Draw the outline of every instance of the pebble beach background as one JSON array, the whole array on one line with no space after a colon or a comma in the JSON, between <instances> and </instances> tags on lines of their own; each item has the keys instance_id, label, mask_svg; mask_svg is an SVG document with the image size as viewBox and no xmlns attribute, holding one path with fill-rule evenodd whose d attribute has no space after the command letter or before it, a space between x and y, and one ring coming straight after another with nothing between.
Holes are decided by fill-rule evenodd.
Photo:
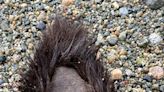
<instances>
[{"instance_id":1,"label":"pebble beach background","mask_svg":"<svg viewBox=\"0 0 164 92\"><path fill-rule=\"evenodd\" d=\"M97 39L95 44L100 46L99 52L97 53L97 57L100 57L102 62L104 63L104 66L108 71L112 78L116 80L115 85L117 92L164 92L164 6L164 0L0 0L0 92L18 92L19 81L21 77L20 72L28 70L28 57L31 56L32 58L35 47L47 25L49 24L55 14L58 14L65 17L75 20L75 22L82 22L84 26L88 28L91 34Z\"/></svg>"}]
</instances>

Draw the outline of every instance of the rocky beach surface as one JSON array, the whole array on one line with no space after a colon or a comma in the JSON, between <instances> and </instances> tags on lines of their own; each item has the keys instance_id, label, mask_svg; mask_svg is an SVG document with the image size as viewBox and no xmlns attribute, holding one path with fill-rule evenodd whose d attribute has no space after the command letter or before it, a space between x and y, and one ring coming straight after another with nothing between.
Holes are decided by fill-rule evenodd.
<instances>
[{"instance_id":1,"label":"rocky beach surface","mask_svg":"<svg viewBox=\"0 0 164 92\"><path fill-rule=\"evenodd\" d=\"M33 54L35 50L35 47L40 39L42 33L51 22L53 20L54 16L59 15L70 19L75 21L75 23L81 23L89 30L89 34L95 38L96 40L95 44L101 47L100 48L97 54L97 58L100 58L111 77L116 80L115 85L117 92L164 92L164 0L0 0L0 92L19 92L18 87L20 85L19 81L21 77L21 73L28 70L29 57L33 57Z\"/></svg>"}]
</instances>

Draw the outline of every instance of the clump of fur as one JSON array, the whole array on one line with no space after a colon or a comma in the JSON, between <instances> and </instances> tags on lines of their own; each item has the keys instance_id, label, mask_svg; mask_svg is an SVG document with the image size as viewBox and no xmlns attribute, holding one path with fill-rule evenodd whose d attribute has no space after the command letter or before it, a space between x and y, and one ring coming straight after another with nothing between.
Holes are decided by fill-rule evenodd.
<instances>
[{"instance_id":1,"label":"clump of fur","mask_svg":"<svg viewBox=\"0 0 164 92\"><path fill-rule=\"evenodd\" d=\"M68 22L67 20L57 17L54 21L50 26L48 26L46 31L44 31L42 39L38 45L38 46L34 55L34 59L30 61L30 65L29 69L25 75L23 76L22 81L21 81L23 85L21 85L20 90L24 92L50 92L48 91L49 87L50 82L51 83L53 76L55 76L55 72L54 72L57 68L58 67L63 66L72 68L76 70L76 71L84 81L92 86L95 91L96 92L114 92L114 88L113 83L109 78L108 74L104 74L104 69L102 65L99 60L96 60L96 55L97 49L93 43L91 38L88 37L86 29L84 28L80 25L76 25L71 22Z\"/></svg>"}]
</instances>

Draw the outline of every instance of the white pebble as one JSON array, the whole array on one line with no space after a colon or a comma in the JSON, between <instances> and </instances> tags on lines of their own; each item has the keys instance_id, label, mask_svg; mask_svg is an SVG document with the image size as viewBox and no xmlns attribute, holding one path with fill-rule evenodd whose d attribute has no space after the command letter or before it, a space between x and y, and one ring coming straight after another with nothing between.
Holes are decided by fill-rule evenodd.
<instances>
[{"instance_id":1,"label":"white pebble","mask_svg":"<svg viewBox=\"0 0 164 92\"><path fill-rule=\"evenodd\" d=\"M153 33L149 35L149 39L152 45L153 44L159 44L162 40L162 39L160 35L156 33Z\"/></svg>"}]
</instances>

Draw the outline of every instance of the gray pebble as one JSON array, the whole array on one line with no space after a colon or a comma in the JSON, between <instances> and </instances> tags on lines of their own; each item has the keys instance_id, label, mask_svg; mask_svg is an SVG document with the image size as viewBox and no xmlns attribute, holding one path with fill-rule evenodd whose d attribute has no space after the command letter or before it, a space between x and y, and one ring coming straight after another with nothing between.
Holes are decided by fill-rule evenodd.
<instances>
[{"instance_id":1,"label":"gray pebble","mask_svg":"<svg viewBox=\"0 0 164 92\"><path fill-rule=\"evenodd\" d=\"M138 40L137 41L138 46L143 47L145 47L148 43L148 41L147 37L144 37Z\"/></svg>"},{"instance_id":2,"label":"gray pebble","mask_svg":"<svg viewBox=\"0 0 164 92\"><path fill-rule=\"evenodd\" d=\"M0 63L2 63L6 61L6 57L4 56L0 56Z\"/></svg>"},{"instance_id":3,"label":"gray pebble","mask_svg":"<svg viewBox=\"0 0 164 92\"><path fill-rule=\"evenodd\" d=\"M0 25L0 28L3 30L8 30L9 28L9 26L8 21L4 20L3 20Z\"/></svg>"},{"instance_id":4,"label":"gray pebble","mask_svg":"<svg viewBox=\"0 0 164 92\"><path fill-rule=\"evenodd\" d=\"M5 1L2 0L0 0L0 4L1 4Z\"/></svg>"},{"instance_id":5,"label":"gray pebble","mask_svg":"<svg viewBox=\"0 0 164 92\"><path fill-rule=\"evenodd\" d=\"M36 28L40 30L44 30L46 28L46 24L42 21L40 21L36 26Z\"/></svg>"},{"instance_id":6,"label":"gray pebble","mask_svg":"<svg viewBox=\"0 0 164 92\"><path fill-rule=\"evenodd\" d=\"M102 34L99 33L97 37L97 40L95 44L98 45L103 44L105 42Z\"/></svg>"},{"instance_id":7,"label":"gray pebble","mask_svg":"<svg viewBox=\"0 0 164 92\"><path fill-rule=\"evenodd\" d=\"M103 1L101 0L93 0L97 3L101 3Z\"/></svg>"},{"instance_id":8,"label":"gray pebble","mask_svg":"<svg viewBox=\"0 0 164 92\"><path fill-rule=\"evenodd\" d=\"M20 51L23 52L24 52L28 49L27 48L25 45L21 45L20 47Z\"/></svg>"},{"instance_id":9,"label":"gray pebble","mask_svg":"<svg viewBox=\"0 0 164 92\"><path fill-rule=\"evenodd\" d=\"M149 35L149 39L152 45L153 44L158 44L162 41L162 37L158 34L157 33L153 33Z\"/></svg>"},{"instance_id":10,"label":"gray pebble","mask_svg":"<svg viewBox=\"0 0 164 92\"><path fill-rule=\"evenodd\" d=\"M147 5L152 9L158 9L164 6L164 0L144 0L146 4Z\"/></svg>"},{"instance_id":11,"label":"gray pebble","mask_svg":"<svg viewBox=\"0 0 164 92\"><path fill-rule=\"evenodd\" d=\"M128 9L125 7L123 7L119 9L120 16L121 15L127 15L128 13Z\"/></svg>"},{"instance_id":12,"label":"gray pebble","mask_svg":"<svg viewBox=\"0 0 164 92\"><path fill-rule=\"evenodd\" d=\"M164 92L164 85L161 85L160 87L160 91L163 92Z\"/></svg>"},{"instance_id":13,"label":"gray pebble","mask_svg":"<svg viewBox=\"0 0 164 92\"><path fill-rule=\"evenodd\" d=\"M4 83L4 80L0 79L0 85Z\"/></svg>"},{"instance_id":14,"label":"gray pebble","mask_svg":"<svg viewBox=\"0 0 164 92\"><path fill-rule=\"evenodd\" d=\"M164 23L164 18L159 18L159 21Z\"/></svg>"},{"instance_id":15,"label":"gray pebble","mask_svg":"<svg viewBox=\"0 0 164 92\"><path fill-rule=\"evenodd\" d=\"M126 69L125 71L126 75L131 76L135 75L134 74L130 69Z\"/></svg>"},{"instance_id":16,"label":"gray pebble","mask_svg":"<svg viewBox=\"0 0 164 92\"><path fill-rule=\"evenodd\" d=\"M143 77L143 80L146 80L147 82L151 82L153 78L151 76L147 75Z\"/></svg>"},{"instance_id":17,"label":"gray pebble","mask_svg":"<svg viewBox=\"0 0 164 92\"><path fill-rule=\"evenodd\" d=\"M110 43L108 44L115 45L117 43L118 39L116 35L111 35L106 38L106 40Z\"/></svg>"},{"instance_id":18,"label":"gray pebble","mask_svg":"<svg viewBox=\"0 0 164 92\"><path fill-rule=\"evenodd\" d=\"M114 10L111 10L111 13L114 17L115 13Z\"/></svg>"},{"instance_id":19,"label":"gray pebble","mask_svg":"<svg viewBox=\"0 0 164 92\"><path fill-rule=\"evenodd\" d=\"M68 14L66 15L72 15L73 13L71 9L68 9L66 13Z\"/></svg>"},{"instance_id":20,"label":"gray pebble","mask_svg":"<svg viewBox=\"0 0 164 92\"><path fill-rule=\"evenodd\" d=\"M125 40L126 38L126 34L127 32L125 30L123 33L122 31L119 35L119 39L121 40Z\"/></svg>"}]
</instances>

